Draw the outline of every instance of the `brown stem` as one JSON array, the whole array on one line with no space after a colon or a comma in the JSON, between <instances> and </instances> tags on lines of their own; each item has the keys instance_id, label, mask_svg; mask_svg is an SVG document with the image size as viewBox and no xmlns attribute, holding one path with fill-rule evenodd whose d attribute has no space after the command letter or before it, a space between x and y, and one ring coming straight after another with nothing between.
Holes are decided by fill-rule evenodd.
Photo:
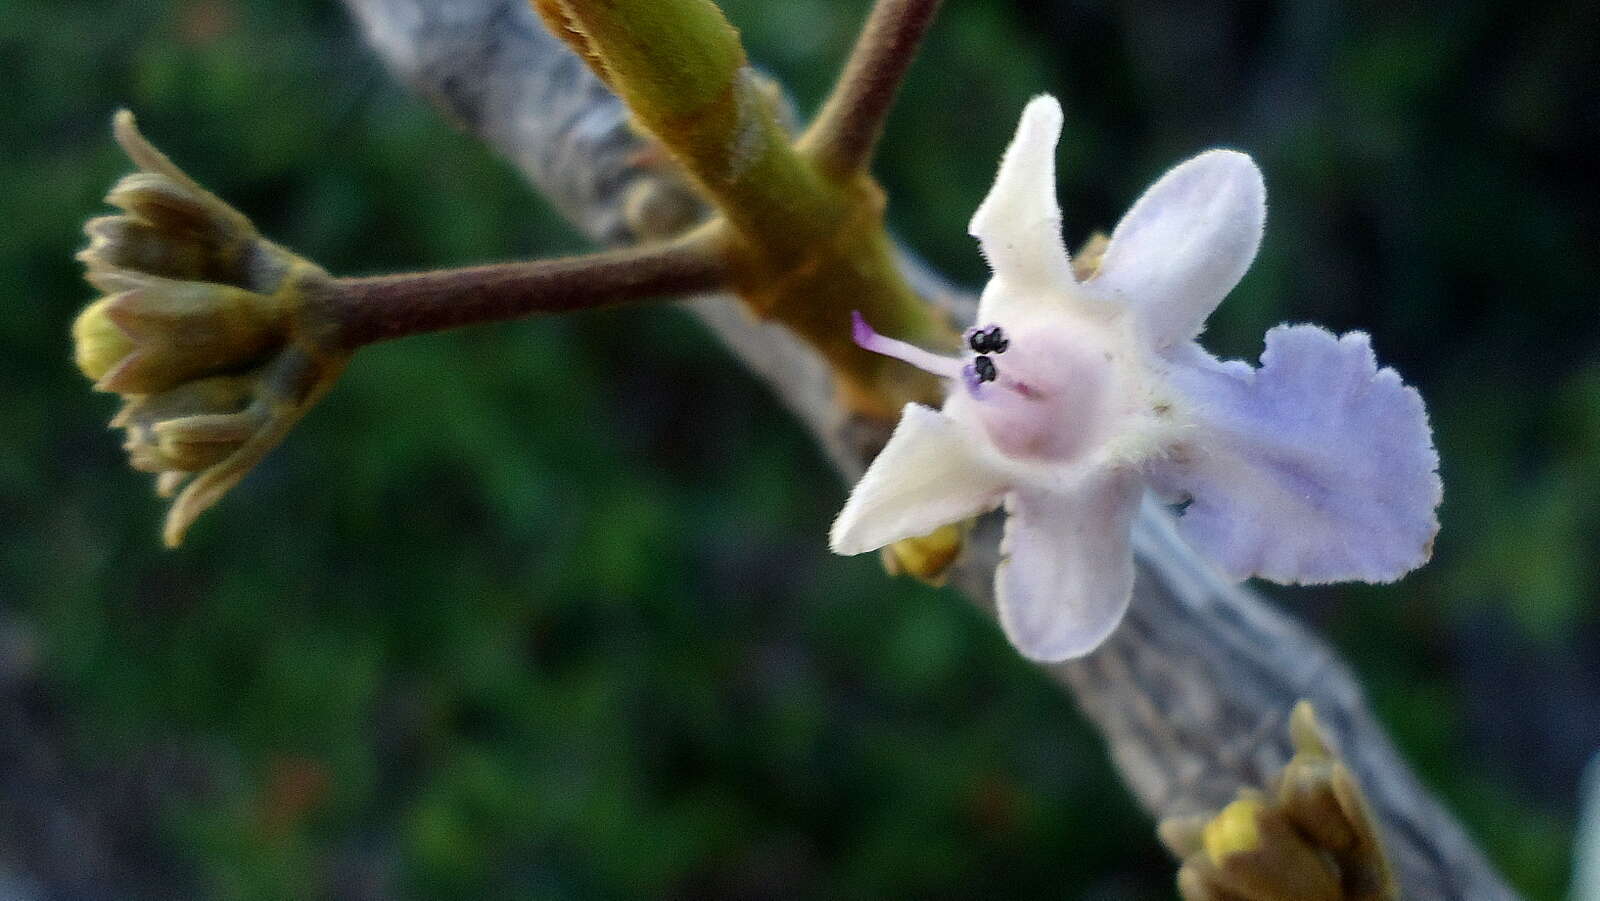
<instances>
[{"instance_id":1,"label":"brown stem","mask_svg":"<svg viewBox=\"0 0 1600 901\"><path fill-rule=\"evenodd\" d=\"M563 258L394 275L335 280L327 314L334 320L338 346L352 350L371 343L467 325L618 305L654 297L678 296L726 287L729 269L718 232L702 231L677 241Z\"/></svg>"},{"instance_id":2,"label":"brown stem","mask_svg":"<svg viewBox=\"0 0 1600 901\"><path fill-rule=\"evenodd\" d=\"M894 99L922 39L937 12L941 0L877 0L831 95L800 142L800 147L826 173L837 176L866 169Z\"/></svg>"}]
</instances>

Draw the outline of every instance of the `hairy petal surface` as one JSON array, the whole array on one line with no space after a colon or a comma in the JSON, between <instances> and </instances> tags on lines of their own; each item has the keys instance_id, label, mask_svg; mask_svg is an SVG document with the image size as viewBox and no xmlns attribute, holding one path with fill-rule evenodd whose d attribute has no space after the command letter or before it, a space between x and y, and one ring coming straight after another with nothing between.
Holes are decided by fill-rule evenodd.
<instances>
[{"instance_id":1,"label":"hairy petal surface","mask_svg":"<svg viewBox=\"0 0 1600 901\"><path fill-rule=\"evenodd\" d=\"M1035 97L1025 108L1012 142L1004 154L994 184L970 221L969 233L977 239L995 277L985 294L978 314L980 323L1015 318L1008 305L1047 304L1075 280L1061 233L1061 213L1056 199L1055 154L1062 126L1062 113L1058 102L1048 94Z\"/></svg>"},{"instance_id":2,"label":"hairy petal surface","mask_svg":"<svg viewBox=\"0 0 1600 901\"><path fill-rule=\"evenodd\" d=\"M1001 549L1004 558L996 573L996 596L1001 623L1009 639L1025 657L1043 662L1056 662L1081 656L1099 646L1119 624L1129 605L1135 575L1129 530L1143 492L1142 480L1136 471L1117 469L1092 473L1080 484L1066 490L1033 486L1019 487L1006 497L1007 520Z\"/></svg>"},{"instance_id":3,"label":"hairy petal surface","mask_svg":"<svg viewBox=\"0 0 1600 901\"><path fill-rule=\"evenodd\" d=\"M1318 326L1278 326L1267 332L1259 371L1239 363L1220 364L1191 343L1173 364L1172 383L1185 395L1199 423L1196 441L1150 466L1151 486L1169 499L1190 501L1178 522L1179 533L1236 579L1259 576L1281 583L1388 582L1425 563L1431 555L1442 491L1426 412L1417 390L1404 385L1395 370L1378 367L1367 335L1355 331L1338 338Z\"/></svg>"},{"instance_id":4,"label":"hairy petal surface","mask_svg":"<svg viewBox=\"0 0 1600 901\"><path fill-rule=\"evenodd\" d=\"M939 412L917 404L908 404L892 437L854 489L830 532L830 547L836 554L853 555L876 549L900 540L925 535L940 527L998 507L1006 492L1003 477L987 463L974 431Z\"/></svg>"},{"instance_id":5,"label":"hairy petal surface","mask_svg":"<svg viewBox=\"0 0 1600 901\"><path fill-rule=\"evenodd\" d=\"M1265 225L1265 189L1261 173L1248 154L1213 149L1176 166L1149 188L1126 214L1113 233L1097 274L1088 284L1134 307L1146 338L1160 351L1198 336L1207 317L1240 280L1256 255Z\"/></svg>"}]
</instances>

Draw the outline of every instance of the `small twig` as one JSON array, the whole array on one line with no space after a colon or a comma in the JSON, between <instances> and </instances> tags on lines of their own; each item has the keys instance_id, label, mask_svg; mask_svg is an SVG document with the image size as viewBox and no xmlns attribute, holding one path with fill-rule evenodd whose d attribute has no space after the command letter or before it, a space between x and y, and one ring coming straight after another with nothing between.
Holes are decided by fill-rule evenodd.
<instances>
[{"instance_id":1,"label":"small twig","mask_svg":"<svg viewBox=\"0 0 1600 901\"><path fill-rule=\"evenodd\" d=\"M335 280L326 312L336 324L339 345L351 350L371 343L472 324L619 305L655 297L675 297L727 286L728 269L719 233L704 230L672 243L640 246L571 257L406 274Z\"/></svg>"},{"instance_id":2,"label":"small twig","mask_svg":"<svg viewBox=\"0 0 1600 901\"><path fill-rule=\"evenodd\" d=\"M895 96L940 5L940 0L877 0L831 95L799 143L802 148L825 173L839 175L866 169L870 161Z\"/></svg>"}]
</instances>

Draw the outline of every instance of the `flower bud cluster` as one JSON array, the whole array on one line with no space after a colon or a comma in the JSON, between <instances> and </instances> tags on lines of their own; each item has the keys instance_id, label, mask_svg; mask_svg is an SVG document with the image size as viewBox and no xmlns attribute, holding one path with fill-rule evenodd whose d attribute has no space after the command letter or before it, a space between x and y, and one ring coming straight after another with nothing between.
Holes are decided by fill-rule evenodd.
<instances>
[{"instance_id":1,"label":"flower bud cluster","mask_svg":"<svg viewBox=\"0 0 1600 901\"><path fill-rule=\"evenodd\" d=\"M84 226L91 244L77 255L86 267L86 279L104 295L82 310L73 326L76 364L99 390L120 394L124 404L110 425L126 430L125 448L133 468L156 474L159 494L171 497L192 476L196 477L169 514L165 538L175 546L195 516L225 493L269 450L342 369L343 355L312 346L297 323L309 297L330 281L319 267L261 236L248 218L199 185L141 136L130 113L124 110L115 116L115 137L140 170L120 179L105 199L123 212L93 219Z\"/></svg>"},{"instance_id":2,"label":"flower bud cluster","mask_svg":"<svg viewBox=\"0 0 1600 901\"><path fill-rule=\"evenodd\" d=\"M1290 734L1297 752L1264 790L1242 789L1237 799L1213 816L1174 817L1160 823L1161 838L1183 861L1177 880L1184 901L1394 901L1399 893L1386 864L1368 807L1352 774L1328 748L1309 702L1301 701L1290 715Z\"/></svg>"}]
</instances>

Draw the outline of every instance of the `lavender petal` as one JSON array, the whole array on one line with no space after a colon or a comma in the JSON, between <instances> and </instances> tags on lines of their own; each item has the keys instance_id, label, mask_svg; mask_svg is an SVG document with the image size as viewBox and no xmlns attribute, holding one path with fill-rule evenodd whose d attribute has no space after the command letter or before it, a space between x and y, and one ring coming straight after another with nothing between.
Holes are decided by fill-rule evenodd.
<instances>
[{"instance_id":1,"label":"lavender petal","mask_svg":"<svg viewBox=\"0 0 1600 901\"><path fill-rule=\"evenodd\" d=\"M1171 382L1185 397L1200 426L1193 440L1148 468L1152 488L1169 499L1190 501L1178 521L1179 533L1236 579L1259 576L1281 583L1388 582L1423 564L1431 555L1442 488L1437 472L1438 460L1421 396L1391 369L1378 367L1367 335L1356 331L1339 337L1317 326L1278 326L1267 332L1259 370L1236 362L1220 363L1191 342L1169 355Z\"/></svg>"}]
</instances>

